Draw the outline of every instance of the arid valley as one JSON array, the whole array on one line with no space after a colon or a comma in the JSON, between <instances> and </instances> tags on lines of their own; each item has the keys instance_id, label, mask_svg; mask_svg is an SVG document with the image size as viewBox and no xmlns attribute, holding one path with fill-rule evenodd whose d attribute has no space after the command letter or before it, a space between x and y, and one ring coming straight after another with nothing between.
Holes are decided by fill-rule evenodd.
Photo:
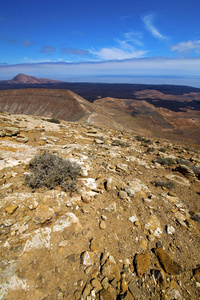
<instances>
[{"instance_id":1,"label":"arid valley","mask_svg":"<svg viewBox=\"0 0 200 300\"><path fill-rule=\"evenodd\" d=\"M154 299L172 300L177 299L200 299L200 262L199 255L200 237L199 233L200 215L200 111L198 107L200 100L200 91L190 91L174 94L149 88L135 91L132 98L117 98L110 94L98 94L96 98L90 101L71 90L45 87L29 86L29 81L28 87L0 90L0 219L0 250L1 256L0 273L0 298L5 300L22 299L50 300L57 299L77 300ZM76 188L67 189L64 184L40 184L43 179L31 173L35 157L42 159L49 155L50 159L49 164L53 161L67 162L72 167L78 165L80 169L76 181ZM33 179L29 185L27 179ZM54 172L58 166L54 165Z\"/></svg>"}]
</instances>

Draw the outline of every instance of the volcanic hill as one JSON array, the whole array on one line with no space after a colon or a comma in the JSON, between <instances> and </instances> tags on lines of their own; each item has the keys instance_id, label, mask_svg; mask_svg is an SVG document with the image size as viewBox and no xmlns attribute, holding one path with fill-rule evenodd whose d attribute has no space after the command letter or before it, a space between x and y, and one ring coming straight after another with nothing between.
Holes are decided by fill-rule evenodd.
<instances>
[{"instance_id":1,"label":"volcanic hill","mask_svg":"<svg viewBox=\"0 0 200 300\"><path fill-rule=\"evenodd\" d=\"M57 81L49 79L43 78L37 78L33 76L31 76L24 74L21 73L17 75L11 80L7 82L10 84L46 84L61 83L61 81Z\"/></svg>"}]
</instances>

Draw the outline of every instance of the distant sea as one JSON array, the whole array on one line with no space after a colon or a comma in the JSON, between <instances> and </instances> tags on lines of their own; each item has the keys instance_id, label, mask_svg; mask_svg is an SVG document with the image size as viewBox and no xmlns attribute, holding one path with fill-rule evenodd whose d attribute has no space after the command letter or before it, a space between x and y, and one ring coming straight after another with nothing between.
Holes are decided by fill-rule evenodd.
<instances>
[{"instance_id":1,"label":"distant sea","mask_svg":"<svg viewBox=\"0 0 200 300\"><path fill-rule=\"evenodd\" d=\"M70 82L83 82L104 83L120 83L141 84L161 84L178 85L189 86L193 87L200 88L200 77L187 77L189 78L181 77L161 77L163 76L158 77L136 76L138 77L130 76L100 76L88 77L82 76L84 77L76 77L62 78L62 80Z\"/></svg>"}]
</instances>

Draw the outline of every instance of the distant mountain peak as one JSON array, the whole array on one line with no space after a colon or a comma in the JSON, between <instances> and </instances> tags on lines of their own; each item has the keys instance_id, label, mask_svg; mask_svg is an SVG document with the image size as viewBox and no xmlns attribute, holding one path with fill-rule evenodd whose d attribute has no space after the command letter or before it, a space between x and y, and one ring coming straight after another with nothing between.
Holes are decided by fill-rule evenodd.
<instances>
[{"instance_id":1,"label":"distant mountain peak","mask_svg":"<svg viewBox=\"0 0 200 300\"><path fill-rule=\"evenodd\" d=\"M49 79L43 78L37 78L33 76L31 76L21 73L19 73L19 74L15 76L12 80L9 81L9 83L14 84L40 84L55 83L59 83L62 81L57 81Z\"/></svg>"}]
</instances>

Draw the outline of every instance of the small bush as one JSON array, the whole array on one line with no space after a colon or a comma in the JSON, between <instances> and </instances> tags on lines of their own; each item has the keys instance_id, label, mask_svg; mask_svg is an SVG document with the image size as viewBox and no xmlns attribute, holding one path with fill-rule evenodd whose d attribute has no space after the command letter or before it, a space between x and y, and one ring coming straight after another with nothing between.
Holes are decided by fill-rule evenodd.
<instances>
[{"instance_id":1,"label":"small bush","mask_svg":"<svg viewBox=\"0 0 200 300\"><path fill-rule=\"evenodd\" d=\"M150 153L155 151L155 148L153 147L148 147L147 152Z\"/></svg>"},{"instance_id":2,"label":"small bush","mask_svg":"<svg viewBox=\"0 0 200 300\"><path fill-rule=\"evenodd\" d=\"M196 165L192 168L192 169L197 178L200 180L200 165L198 164Z\"/></svg>"},{"instance_id":3,"label":"small bush","mask_svg":"<svg viewBox=\"0 0 200 300\"><path fill-rule=\"evenodd\" d=\"M170 166L176 163L176 161L172 158L169 157L167 158L158 157L153 161L162 165L165 165Z\"/></svg>"},{"instance_id":4,"label":"small bush","mask_svg":"<svg viewBox=\"0 0 200 300\"><path fill-rule=\"evenodd\" d=\"M152 182L156 187L161 186L159 187L164 187L168 189L171 189L175 187L175 186L174 182L170 181L166 181L166 182L159 180L155 180Z\"/></svg>"},{"instance_id":5,"label":"small bush","mask_svg":"<svg viewBox=\"0 0 200 300\"><path fill-rule=\"evenodd\" d=\"M200 179L200 164L197 164L193 165L190 161L181 159L176 159L176 161L179 165L183 165L187 167L192 171L193 171L197 178Z\"/></svg>"},{"instance_id":6,"label":"small bush","mask_svg":"<svg viewBox=\"0 0 200 300\"><path fill-rule=\"evenodd\" d=\"M29 186L34 190L41 187L46 187L51 190L57 186L61 186L64 191L71 190L76 190L76 180L81 171L80 167L77 163L71 162L62 158L58 155L52 154L46 151L41 155L37 155L30 161L29 165L29 169L31 172L31 174L25 177L25 183Z\"/></svg>"},{"instance_id":7,"label":"small bush","mask_svg":"<svg viewBox=\"0 0 200 300\"><path fill-rule=\"evenodd\" d=\"M137 136L135 137L137 141L143 141L143 138L141 136Z\"/></svg>"},{"instance_id":8,"label":"small bush","mask_svg":"<svg viewBox=\"0 0 200 300\"><path fill-rule=\"evenodd\" d=\"M47 121L53 123L60 124L60 121L59 120L55 118L50 118L52 119L47 119Z\"/></svg>"},{"instance_id":9,"label":"small bush","mask_svg":"<svg viewBox=\"0 0 200 300\"><path fill-rule=\"evenodd\" d=\"M104 136L97 136L96 139L98 139L102 141L106 141L105 140Z\"/></svg>"},{"instance_id":10,"label":"small bush","mask_svg":"<svg viewBox=\"0 0 200 300\"><path fill-rule=\"evenodd\" d=\"M126 148L130 146L130 144L119 140L113 140L112 142L112 146L121 146L122 148Z\"/></svg>"},{"instance_id":11,"label":"small bush","mask_svg":"<svg viewBox=\"0 0 200 300\"><path fill-rule=\"evenodd\" d=\"M184 165L188 167L191 167L192 165L188 160L180 159L176 159L176 162L181 165Z\"/></svg>"},{"instance_id":12,"label":"small bush","mask_svg":"<svg viewBox=\"0 0 200 300\"><path fill-rule=\"evenodd\" d=\"M163 153L166 153L166 148L160 148L159 151Z\"/></svg>"},{"instance_id":13,"label":"small bush","mask_svg":"<svg viewBox=\"0 0 200 300\"><path fill-rule=\"evenodd\" d=\"M151 140L140 136L136 136L136 140L139 141L143 142L147 144L152 144L152 141Z\"/></svg>"}]
</instances>

